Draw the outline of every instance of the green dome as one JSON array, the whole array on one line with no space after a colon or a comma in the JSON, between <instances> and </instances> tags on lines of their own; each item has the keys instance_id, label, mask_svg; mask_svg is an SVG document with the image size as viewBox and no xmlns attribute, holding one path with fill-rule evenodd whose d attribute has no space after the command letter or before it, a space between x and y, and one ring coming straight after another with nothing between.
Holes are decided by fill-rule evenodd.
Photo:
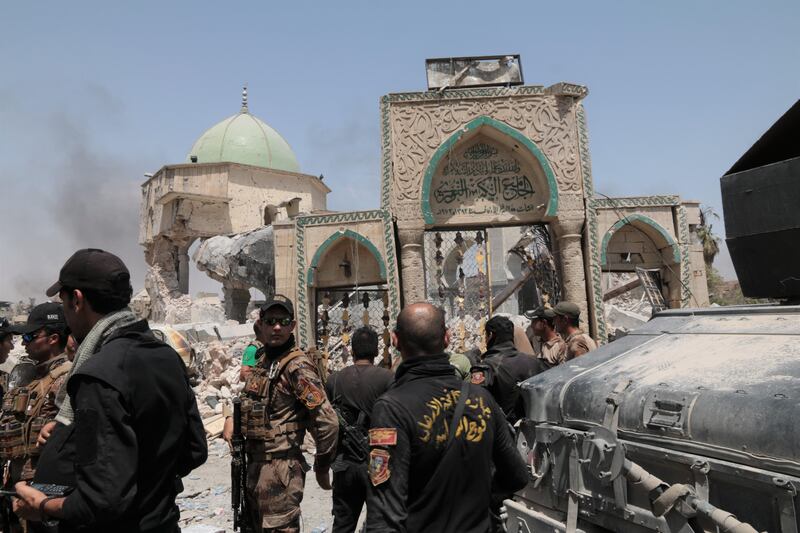
<instances>
[{"instance_id":1,"label":"green dome","mask_svg":"<svg viewBox=\"0 0 800 533\"><path fill-rule=\"evenodd\" d=\"M208 163L223 162L238 163L299 173L299 165L295 155L288 143L270 126L247 111L246 100L239 113L223 120L203 133L194 144L186 162ZM192 161L194 155L197 161Z\"/></svg>"}]
</instances>

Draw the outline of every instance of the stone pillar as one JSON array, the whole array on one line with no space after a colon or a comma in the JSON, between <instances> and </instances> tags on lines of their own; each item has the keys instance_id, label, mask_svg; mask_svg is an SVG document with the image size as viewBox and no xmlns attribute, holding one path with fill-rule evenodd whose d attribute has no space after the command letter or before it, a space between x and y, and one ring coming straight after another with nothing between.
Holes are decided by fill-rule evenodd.
<instances>
[{"instance_id":1,"label":"stone pillar","mask_svg":"<svg viewBox=\"0 0 800 533\"><path fill-rule=\"evenodd\" d=\"M178 245L176 250L177 260L178 263L177 268L177 276L179 285L179 289L182 294L189 294L189 263L188 246Z\"/></svg>"},{"instance_id":2,"label":"stone pillar","mask_svg":"<svg viewBox=\"0 0 800 533\"><path fill-rule=\"evenodd\" d=\"M407 228L397 230L400 247L400 257L402 288L404 305L426 300L423 241L424 233L424 228Z\"/></svg>"},{"instance_id":3,"label":"stone pillar","mask_svg":"<svg viewBox=\"0 0 800 533\"><path fill-rule=\"evenodd\" d=\"M191 301L189 297L181 292L176 268L178 263L175 253L176 247L172 241L164 237L157 237L153 242L145 247L145 258L148 268L145 278L145 288L150 298L151 311L150 318L153 322L176 323L183 323L191 321Z\"/></svg>"},{"instance_id":4,"label":"stone pillar","mask_svg":"<svg viewBox=\"0 0 800 533\"><path fill-rule=\"evenodd\" d=\"M250 295L249 290L227 285L223 285L224 305L226 318L238 321L240 323L245 323L247 316L247 309L250 299Z\"/></svg>"},{"instance_id":5,"label":"stone pillar","mask_svg":"<svg viewBox=\"0 0 800 533\"><path fill-rule=\"evenodd\" d=\"M559 255L561 266L563 294L561 299L575 303L581 308L581 328L588 332L589 307L587 299L585 268L582 241L582 232L584 220L559 220L552 224L558 241Z\"/></svg>"}]
</instances>

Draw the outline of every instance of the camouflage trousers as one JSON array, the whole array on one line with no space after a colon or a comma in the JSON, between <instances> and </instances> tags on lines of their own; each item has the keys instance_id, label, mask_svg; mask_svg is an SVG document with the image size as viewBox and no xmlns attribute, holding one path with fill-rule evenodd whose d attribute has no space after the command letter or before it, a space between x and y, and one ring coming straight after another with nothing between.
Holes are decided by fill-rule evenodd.
<instances>
[{"instance_id":1,"label":"camouflage trousers","mask_svg":"<svg viewBox=\"0 0 800 533\"><path fill-rule=\"evenodd\" d=\"M252 522L256 527L256 532L300 533L300 506L303 496L305 474L308 467L303 458L287 458L285 459L275 459L268 462L258 462L254 461L247 465L248 504L252 515Z\"/></svg>"}]
</instances>

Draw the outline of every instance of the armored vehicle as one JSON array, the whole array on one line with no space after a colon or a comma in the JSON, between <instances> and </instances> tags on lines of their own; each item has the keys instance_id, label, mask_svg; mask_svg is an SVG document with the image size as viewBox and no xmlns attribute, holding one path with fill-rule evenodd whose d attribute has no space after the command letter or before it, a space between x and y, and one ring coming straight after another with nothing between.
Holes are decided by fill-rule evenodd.
<instances>
[{"instance_id":1,"label":"armored vehicle","mask_svg":"<svg viewBox=\"0 0 800 533\"><path fill-rule=\"evenodd\" d=\"M798 532L797 493L800 483L800 285L800 102L796 103L721 179L728 246L743 290L746 296L772 299L776 304L718 308L668 310L656 313L645 326L593 352L534 377L522 384L527 416L518 429L517 445L529 465L530 485L506 503L509 532L598 531L690 533L695 532Z\"/></svg>"}]
</instances>

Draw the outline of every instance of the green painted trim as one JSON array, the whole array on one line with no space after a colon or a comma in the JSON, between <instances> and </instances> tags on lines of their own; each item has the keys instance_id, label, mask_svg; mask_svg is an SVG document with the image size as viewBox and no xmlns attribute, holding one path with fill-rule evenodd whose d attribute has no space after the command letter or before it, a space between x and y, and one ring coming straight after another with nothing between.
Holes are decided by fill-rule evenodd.
<instances>
[{"instance_id":1,"label":"green painted trim","mask_svg":"<svg viewBox=\"0 0 800 533\"><path fill-rule=\"evenodd\" d=\"M434 224L435 220L430 207L430 189L433 176L437 169L442 158L449 153L452 149L465 134L482 127L490 127L513 139L525 147L538 161L545 173L549 189L549 196L547 210L544 216L553 217L558 214L558 188L554 173L546 157L536 144L517 130L506 124L483 114L472 120L447 139L434 153L428 165L423 178L421 198L421 208L425 224Z\"/></svg>"},{"instance_id":2,"label":"green painted trim","mask_svg":"<svg viewBox=\"0 0 800 533\"><path fill-rule=\"evenodd\" d=\"M587 225L589 233L589 237L587 241L589 265L587 280L587 300L593 299L592 312L590 316L596 339L601 343L605 343L608 339L603 298L602 281L602 270L600 260L597 210L595 204L588 131L585 110L581 102L576 105L576 118L578 130L578 143L581 165L581 172L586 210Z\"/></svg>"},{"instance_id":3,"label":"green painted trim","mask_svg":"<svg viewBox=\"0 0 800 533\"><path fill-rule=\"evenodd\" d=\"M674 207L680 205L680 198L675 195L664 195L660 196L630 197L608 198L595 198L595 206L599 209L630 208L651 207L661 206L659 207Z\"/></svg>"},{"instance_id":4,"label":"green painted trim","mask_svg":"<svg viewBox=\"0 0 800 533\"><path fill-rule=\"evenodd\" d=\"M394 322L400 311L400 279L396 253L396 246L393 221L389 212L385 210L379 209L375 210L300 216L295 219L296 279L296 307L299 319L298 325L300 344L307 347L311 346L315 343L314 334L313 315L308 312L312 308L311 301L311 289L306 283L306 277L307 273L305 247L305 236L306 228L331 224L336 224L352 222L379 222L383 225L384 241L386 248L386 279L389 290L390 324L390 329L394 328Z\"/></svg>"},{"instance_id":5,"label":"green painted trim","mask_svg":"<svg viewBox=\"0 0 800 533\"><path fill-rule=\"evenodd\" d=\"M380 274L383 279L386 279L386 266L379 251L369 239L351 230L348 229L343 232L338 231L325 240L317 249L307 270L306 279L306 284L311 285L313 280L313 271L318 266L319 262L332 245L341 239L348 238L355 240L365 246L375 258L379 265Z\"/></svg>"},{"instance_id":6,"label":"green painted trim","mask_svg":"<svg viewBox=\"0 0 800 533\"><path fill-rule=\"evenodd\" d=\"M672 249L673 257L676 264L681 264L681 252L680 247L665 229L651 218L640 214L632 214L624 217L618 221L607 231L602 240L600 257L602 265L607 265L607 250L610 240L614 233L626 225L638 222L644 223L656 230Z\"/></svg>"}]
</instances>

